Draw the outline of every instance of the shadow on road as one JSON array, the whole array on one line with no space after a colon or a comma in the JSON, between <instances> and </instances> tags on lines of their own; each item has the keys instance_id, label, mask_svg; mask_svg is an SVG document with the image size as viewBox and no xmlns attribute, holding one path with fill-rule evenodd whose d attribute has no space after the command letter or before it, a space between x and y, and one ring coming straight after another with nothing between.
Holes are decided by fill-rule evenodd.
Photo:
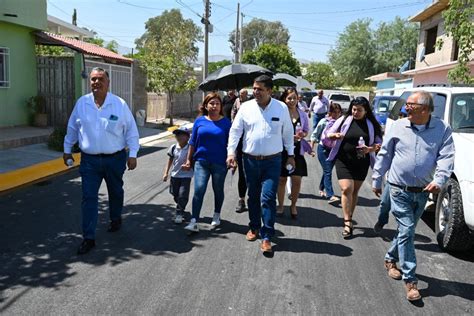
<instances>
[{"instance_id":1,"label":"shadow on road","mask_svg":"<svg viewBox=\"0 0 474 316\"><path fill-rule=\"evenodd\" d=\"M290 218L290 212L289 207L285 207L285 216L277 218L277 222L282 225L287 226L310 227L318 228L331 227L342 227L343 219L335 214L318 209L309 207L297 207L298 214L298 218L295 220Z\"/></svg>"},{"instance_id":2,"label":"shadow on road","mask_svg":"<svg viewBox=\"0 0 474 316\"><path fill-rule=\"evenodd\" d=\"M420 289L420 294L424 297L434 297L457 296L466 299L472 302L474 299L474 284L452 281L438 279L433 277L429 277L424 275L417 274L418 279L425 282L429 285L426 289Z\"/></svg>"},{"instance_id":3,"label":"shadow on road","mask_svg":"<svg viewBox=\"0 0 474 316\"><path fill-rule=\"evenodd\" d=\"M323 242L311 240L296 239L290 238L280 238L279 237L275 238L275 244L274 250L277 252L309 253L318 254L326 254L334 256L347 257L352 255L352 248L345 246L341 244L336 244L327 242Z\"/></svg>"}]
</instances>

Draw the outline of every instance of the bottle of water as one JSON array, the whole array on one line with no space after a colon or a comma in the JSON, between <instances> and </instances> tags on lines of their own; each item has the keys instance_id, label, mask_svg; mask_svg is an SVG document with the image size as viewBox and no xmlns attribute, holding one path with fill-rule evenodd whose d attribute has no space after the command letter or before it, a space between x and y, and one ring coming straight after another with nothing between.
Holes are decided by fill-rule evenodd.
<instances>
[{"instance_id":1,"label":"bottle of water","mask_svg":"<svg viewBox=\"0 0 474 316\"><path fill-rule=\"evenodd\" d=\"M295 168L292 166L294 165L288 164L287 163L286 168L288 172L288 174L292 174L294 172Z\"/></svg>"},{"instance_id":2,"label":"bottle of water","mask_svg":"<svg viewBox=\"0 0 474 316\"><path fill-rule=\"evenodd\" d=\"M362 159L360 158L364 158L365 155L362 149L365 145L365 142L362 136L361 135L358 141L357 152L357 158Z\"/></svg>"},{"instance_id":3,"label":"bottle of water","mask_svg":"<svg viewBox=\"0 0 474 316\"><path fill-rule=\"evenodd\" d=\"M68 167L72 167L74 164L74 160L70 158L68 159L67 159L66 163Z\"/></svg>"}]
</instances>

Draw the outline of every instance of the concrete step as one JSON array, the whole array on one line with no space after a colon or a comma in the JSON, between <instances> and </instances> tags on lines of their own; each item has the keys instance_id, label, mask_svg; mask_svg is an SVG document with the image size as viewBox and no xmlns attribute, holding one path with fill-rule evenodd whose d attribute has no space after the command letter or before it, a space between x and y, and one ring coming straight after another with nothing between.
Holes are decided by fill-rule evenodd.
<instances>
[{"instance_id":1,"label":"concrete step","mask_svg":"<svg viewBox=\"0 0 474 316\"><path fill-rule=\"evenodd\" d=\"M54 128L39 128L26 126L22 127L0 128L0 150L8 149L47 142L49 136L52 132Z\"/></svg>"}]
</instances>

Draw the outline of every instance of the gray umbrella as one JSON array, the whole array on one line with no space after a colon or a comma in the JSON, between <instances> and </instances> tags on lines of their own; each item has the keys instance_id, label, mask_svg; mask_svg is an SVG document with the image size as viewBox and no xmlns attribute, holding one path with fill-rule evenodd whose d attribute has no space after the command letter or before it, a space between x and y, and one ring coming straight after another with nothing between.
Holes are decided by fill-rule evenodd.
<instances>
[{"instance_id":1,"label":"gray umbrella","mask_svg":"<svg viewBox=\"0 0 474 316\"><path fill-rule=\"evenodd\" d=\"M237 89L252 85L254 79L261 75L268 75L272 78L273 73L267 69L253 64L232 64L223 67L208 75L206 79L199 85L199 89L206 91Z\"/></svg>"}]
</instances>

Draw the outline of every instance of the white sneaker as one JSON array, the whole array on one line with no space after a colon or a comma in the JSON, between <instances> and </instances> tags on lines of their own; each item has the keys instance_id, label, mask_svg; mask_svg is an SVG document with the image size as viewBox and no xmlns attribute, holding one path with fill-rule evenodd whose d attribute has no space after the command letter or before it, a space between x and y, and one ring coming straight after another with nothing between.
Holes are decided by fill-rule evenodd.
<instances>
[{"instance_id":1,"label":"white sneaker","mask_svg":"<svg viewBox=\"0 0 474 316\"><path fill-rule=\"evenodd\" d=\"M199 230L198 225L196 221L197 220L193 218L188 225L184 227L184 229L192 232L198 232Z\"/></svg>"},{"instance_id":2,"label":"white sneaker","mask_svg":"<svg viewBox=\"0 0 474 316\"><path fill-rule=\"evenodd\" d=\"M211 223L212 224L210 225L215 227L220 225L220 214L218 213L214 213L213 219Z\"/></svg>"},{"instance_id":3,"label":"white sneaker","mask_svg":"<svg viewBox=\"0 0 474 316\"><path fill-rule=\"evenodd\" d=\"M183 220L183 216L181 215L176 215L175 220L174 218L174 223L177 224L182 224Z\"/></svg>"}]
</instances>

